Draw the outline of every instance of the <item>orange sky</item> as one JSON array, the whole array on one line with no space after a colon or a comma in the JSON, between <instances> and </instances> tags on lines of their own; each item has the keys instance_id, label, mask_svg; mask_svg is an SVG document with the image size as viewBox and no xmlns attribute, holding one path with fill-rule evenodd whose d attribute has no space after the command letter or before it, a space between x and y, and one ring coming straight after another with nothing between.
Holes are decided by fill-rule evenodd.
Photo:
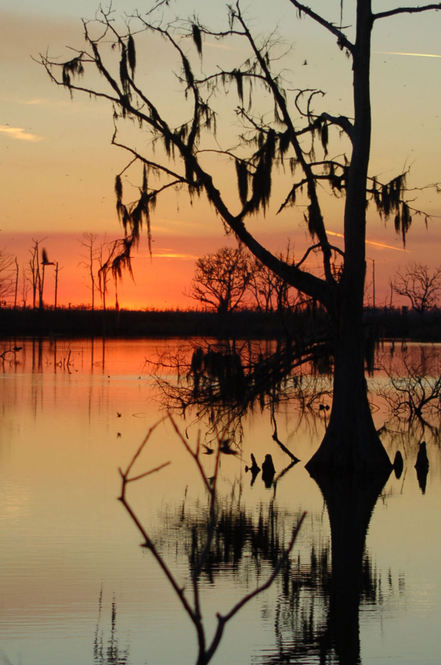
<instances>
[{"instance_id":1,"label":"orange sky","mask_svg":"<svg viewBox=\"0 0 441 665\"><path fill-rule=\"evenodd\" d=\"M80 44L82 16L91 16L90 3L82 0L68 7L54 0L41 0L37 7L32 0L21 0L20 6L8 0L0 8L2 35L0 42L1 77L0 154L1 201L0 248L15 255L25 265L33 238L41 240L51 258L61 264L59 301L63 303L82 304L90 302L86 270L81 265L81 235L85 230L115 239L121 231L116 217L113 187L114 175L125 165L126 155L109 145L112 128L111 110L104 104L76 95L72 101L67 92L51 84L40 66L30 58L48 49L56 56L66 55L66 44ZM372 71L373 131L371 172L386 181L410 167L409 184L418 187L440 180L441 106L439 33L440 13L411 17L401 17L378 24L373 43ZM153 259L145 252L134 259L135 285L127 275L119 291L120 306L140 307L187 307L196 304L182 294L188 292L196 257L225 245L222 224L202 199L189 206L183 193L160 202L153 220ZM270 29L274 16L283 39L293 48L289 55L294 87L313 86L327 90L326 103L334 113L350 112L350 64L329 36L305 19L299 24L287 0L272 2L270 18L267 1L257 0L248 10L257 32ZM391 222L385 227L373 209L369 209L368 275L375 261L377 305L388 301L390 277L398 267L412 261L438 265L441 216L441 198L433 189L412 193L413 204L434 215L427 233L423 220L416 217L404 251ZM279 217L274 214L280 201L277 197L266 218L252 219L250 228L273 249L283 251L289 238L297 256L303 253L307 243L301 206ZM144 56L155 65L151 79L157 103L172 113L179 113L170 58L147 44ZM195 9L207 20L220 13L221 5L192 0L179 0L175 9L189 16ZM221 50L216 42L207 44L207 61L215 65L226 57L228 63L239 62L244 54L235 46ZM327 229L335 234L341 233L341 211L331 198L324 196ZM231 188L231 176L221 163L214 172L223 189ZM338 2L333 9L323 0L312 0L311 5L330 14L340 8ZM112 4L117 12L133 10L127 0L117 0ZM221 111L238 103L232 94L219 101ZM128 191L137 184L134 176L124 181ZM50 273L48 269L47 298L50 302ZM339 245L339 235L332 235L332 241Z\"/></svg>"},{"instance_id":2,"label":"orange sky","mask_svg":"<svg viewBox=\"0 0 441 665\"><path fill-rule=\"evenodd\" d=\"M131 308L194 308L199 304L188 296L196 258L226 244L234 247L234 239L219 234L194 237L183 235L164 236L159 233L154 237L152 258L148 254L146 243L142 243L133 260L134 281L127 273L118 288L119 306ZM390 223L386 228L381 222L369 237L367 245L367 269L366 304L372 304L372 276L375 269L376 306L382 306L390 303L390 279L396 270L413 261L434 265L441 264L439 249L441 245L441 224L433 223L430 230L417 223L407 247L403 248L400 239L392 232ZM40 240L40 247L45 247L50 261L59 261L59 304L90 305L91 299L90 283L86 265L87 251L81 244L83 237L80 233L9 233L1 232L2 246L18 257L21 266L29 261L33 240ZM286 245L287 237L283 231L268 231L260 233L261 240L276 251L283 250ZM46 270L45 301L53 305L54 291L54 271L50 266ZM294 248L298 257L306 249L307 237L303 229L298 228L294 236ZM339 247L342 243L341 232L328 230L331 242ZM114 290L111 282L109 287L108 306L114 306ZM97 244L115 238L116 234L98 237ZM19 289L19 303L23 300L22 282ZM31 303L31 292L27 287L27 305ZM404 303L395 296L393 303L397 305ZM98 306L100 302L97 292L95 301Z\"/></svg>"}]
</instances>

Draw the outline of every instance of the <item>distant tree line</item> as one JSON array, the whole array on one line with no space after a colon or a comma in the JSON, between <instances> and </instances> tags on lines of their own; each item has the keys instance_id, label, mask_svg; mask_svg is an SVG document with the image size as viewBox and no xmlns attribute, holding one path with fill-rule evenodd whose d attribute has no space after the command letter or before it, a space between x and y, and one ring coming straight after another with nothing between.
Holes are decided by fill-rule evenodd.
<instances>
[{"instance_id":1,"label":"distant tree line","mask_svg":"<svg viewBox=\"0 0 441 665\"><path fill-rule=\"evenodd\" d=\"M193 277L188 295L206 310L224 313L245 309L266 313L291 311L312 304L312 299L302 294L285 280L263 264L244 247L240 245L236 248L222 247L197 259ZM50 261L42 239L33 240L28 259L22 266L16 257L0 247L0 307L43 309L49 307L55 309L59 308L59 275L62 268L58 261ZM92 233L84 233L79 243L85 251L79 263L86 272L90 298L89 308L93 311L98 308L105 310L109 309L109 298L113 295L112 308L119 310L118 285L122 275L122 266L118 262L125 239L102 239ZM441 291L441 266L431 268L424 264L412 263L396 271L390 282L391 293L407 298L411 310L420 313L432 311L439 307ZM294 260L289 247L284 253L280 253L279 258L288 264ZM48 293L47 270L51 270L53 275L53 292Z\"/></svg>"}]
</instances>

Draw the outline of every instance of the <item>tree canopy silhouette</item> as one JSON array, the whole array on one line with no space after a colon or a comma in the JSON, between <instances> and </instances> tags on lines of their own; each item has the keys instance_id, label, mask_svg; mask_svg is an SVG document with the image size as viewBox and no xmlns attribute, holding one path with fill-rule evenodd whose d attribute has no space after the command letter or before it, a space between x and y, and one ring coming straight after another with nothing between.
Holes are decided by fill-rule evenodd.
<instances>
[{"instance_id":1,"label":"tree canopy silhouette","mask_svg":"<svg viewBox=\"0 0 441 665\"><path fill-rule=\"evenodd\" d=\"M244 298L250 278L250 273L247 258L241 248L222 247L215 252L199 258L196 262L196 266L190 296L207 307L212 308L219 313L225 313L237 309L241 304Z\"/></svg>"},{"instance_id":2,"label":"tree canopy silhouette","mask_svg":"<svg viewBox=\"0 0 441 665\"><path fill-rule=\"evenodd\" d=\"M328 429L319 449L309 463L309 471L316 474L323 470L371 472L391 465L376 432L370 410L364 373L363 297L365 277L366 209L373 204L381 217L393 219L396 231L405 238L415 212L407 198L404 172L385 182L368 175L371 141L370 65L372 31L376 23L402 15L441 9L439 2L410 7L404 6L373 12L371 0L353 0L344 7L350 10L354 26L341 26L343 1L334 23L299 0L289 0L299 19L311 21L337 41L337 48L345 52L352 72L353 106L345 116L321 109L323 92L314 89L292 90L285 76L288 54L284 59L273 36L263 38L255 34L238 0L227 7L225 25L219 29L206 26L197 18L168 20L168 0L159 0L148 12L135 14L119 29L111 10L100 9L94 22L83 21L85 45L63 62L42 54L40 59L52 80L72 93L79 92L109 102L112 109L115 127L111 142L127 152L130 159L115 179L116 208L125 233L125 244L117 266L130 265L130 251L144 227L151 241L151 215L158 197L173 189L186 189L191 197L205 196L220 218L227 232L233 233L262 264L297 289L321 304L328 312L334 357L334 384L333 403ZM261 244L248 223L252 216L265 214L271 206L280 212L301 209L312 240L304 255L288 262ZM156 62L140 56L142 39L162 38L170 57L175 57L182 94L180 105L161 105L160 86L150 85L145 71L153 73ZM344 250L332 246L325 224L322 200L329 192L343 201ZM211 72L203 70L206 40L215 40L221 47L231 42L248 51L245 59L230 67L231 54L228 49L218 49L218 55L229 53L225 66L216 63ZM232 101L239 133L231 140L232 123L221 134L219 127L226 101ZM123 177L136 166L142 169L136 200L129 201ZM140 133L133 142L124 131L128 122L136 123ZM321 272L311 268L311 257L320 258ZM286 191L272 185L278 176ZM216 100L222 97L222 111L216 112ZM222 188L228 166L231 172L226 186Z\"/></svg>"},{"instance_id":3,"label":"tree canopy silhouette","mask_svg":"<svg viewBox=\"0 0 441 665\"><path fill-rule=\"evenodd\" d=\"M409 299L411 306L413 310L422 313L434 308L438 304L441 291L441 266L436 267L431 270L427 265L414 263L396 272L392 280L392 288L396 293Z\"/></svg>"}]
</instances>

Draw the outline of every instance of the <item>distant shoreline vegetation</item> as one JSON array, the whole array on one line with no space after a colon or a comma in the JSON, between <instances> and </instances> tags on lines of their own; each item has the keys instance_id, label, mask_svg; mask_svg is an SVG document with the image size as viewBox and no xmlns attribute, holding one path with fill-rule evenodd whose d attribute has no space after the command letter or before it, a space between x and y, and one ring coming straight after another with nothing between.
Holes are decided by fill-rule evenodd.
<instances>
[{"instance_id":1,"label":"distant shoreline vegetation","mask_svg":"<svg viewBox=\"0 0 441 665\"><path fill-rule=\"evenodd\" d=\"M328 328L325 312L321 309L274 312L264 312L252 310L240 310L224 314L192 310L93 310L82 308L33 309L0 308L0 338L5 339L17 337L129 337L133 338L188 337L249 338L262 339L281 338L310 338L317 335L321 337L325 336ZM365 309L365 320L368 328L376 339L405 339L424 342L441 342L441 310L437 309L422 313L410 311L405 308L397 309Z\"/></svg>"}]
</instances>

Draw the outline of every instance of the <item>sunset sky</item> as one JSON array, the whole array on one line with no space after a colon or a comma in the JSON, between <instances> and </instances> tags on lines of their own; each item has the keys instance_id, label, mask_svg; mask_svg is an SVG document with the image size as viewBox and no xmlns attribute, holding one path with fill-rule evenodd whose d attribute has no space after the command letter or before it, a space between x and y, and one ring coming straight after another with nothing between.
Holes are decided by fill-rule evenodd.
<instances>
[{"instance_id":1,"label":"sunset sky","mask_svg":"<svg viewBox=\"0 0 441 665\"><path fill-rule=\"evenodd\" d=\"M117 238L121 231L115 212L114 177L123 167L128 157L110 144L113 127L110 107L76 94L72 100L67 91L52 84L41 66L32 59L47 51L55 57L68 57L67 45L82 47L82 18L94 18L95 6L88 0L66 3L55 0L0 0L1 37L0 42L1 93L0 138L1 200L0 249L17 256L21 266L27 262L33 239L40 240L51 260L60 262L60 301L65 305L91 302L81 239L84 232L98 234L100 240ZM441 180L441 50L440 45L441 11L412 16L404 16L377 22L374 33L372 65L373 127L371 172L386 182L405 169L410 169L408 184L418 189ZM120 288L119 299L123 307L193 307L196 303L187 297L196 258L234 240L224 238L222 224L202 198L190 205L183 193L159 204L153 219L153 256L149 257L145 244L134 259L134 284L127 275ZM297 87L317 87L327 91L328 111L350 115L350 62L339 50L332 37L305 18L299 22L289 0L242 2L243 7L258 35L277 27L281 42L292 47L287 60ZM389 280L396 269L411 262L441 265L441 195L433 188L411 193L412 205L433 215L427 230L423 218L414 218L405 249L390 220L386 225L370 207L367 248L369 282L375 262L377 306L389 302ZM277 198L265 217L252 220L251 229L274 250L284 250L289 238L297 256L302 254L308 241L303 222L303 211L292 210L277 217L275 212L280 202ZM147 51L143 55L151 59L155 98L164 110L176 101L169 88L172 63L166 54ZM171 0L172 12L185 17L198 13L205 22L216 21L223 15L224 3L220 0ZM206 44L208 63L241 62L245 54L238 48L222 49L215 42ZM336 201L328 200L326 225L335 244L341 244L341 215ZM340 0L314 0L308 4L335 22L339 22ZM112 7L120 15L149 7L135 0L114 0ZM401 5L394 0L382 0L373 7L381 10ZM222 187L229 187L221 163L217 171ZM52 275L49 269L46 300L51 301ZM346 20L351 23L349 0L345 0ZM408 0L405 6L417 6L425 3ZM230 105L238 104L231 94Z\"/></svg>"}]
</instances>

